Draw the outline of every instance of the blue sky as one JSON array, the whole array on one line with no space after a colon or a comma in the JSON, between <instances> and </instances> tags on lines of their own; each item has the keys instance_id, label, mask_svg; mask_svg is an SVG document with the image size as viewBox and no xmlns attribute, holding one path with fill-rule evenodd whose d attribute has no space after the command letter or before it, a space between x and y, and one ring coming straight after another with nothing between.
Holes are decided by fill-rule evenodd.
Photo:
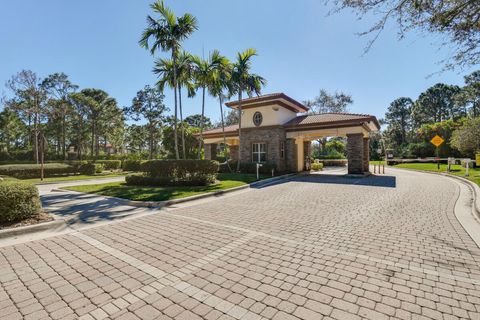
<instances>
[{"instance_id":1,"label":"blue sky","mask_svg":"<svg viewBox=\"0 0 480 320\"><path fill-rule=\"evenodd\" d=\"M448 48L439 48L438 39L430 35L411 34L404 40L398 42L395 26L388 26L367 56L362 54L368 38L356 36L357 32L364 31L375 21L373 17L358 21L350 11L327 17L328 8L323 5L323 0L288 1L284 0L248 0L236 1L214 0L165 1L179 15L189 11L199 20L199 29L183 45L187 51L200 55L215 49L232 59L238 51L251 47L256 48L259 54L254 60L253 71L265 77L268 83L263 93L283 92L300 101L314 97L322 87L330 91L340 90L352 94L354 101L351 112L372 114L382 118L391 100L401 96L416 97L428 87L438 82L462 85L464 75L474 70L445 72L428 77L442 68L436 63L449 54ZM136 92L145 85L155 83L155 77L152 73L153 58L145 49L138 47L138 40L145 25L145 16L150 13L149 1L137 0L89 0L75 1L53 0L18 0L3 2L0 12L0 93L8 94L3 85L13 74L23 69L31 69L42 77L55 72L64 72L82 88L92 87L101 88L117 99L121 106L129 105ZM199 95L193 99L184 99L186 115L200 112L201 100ZM219 119L219 106L215 100L208 98L206 114L214 120ZM173 106L173 93L166 88L166 105ZM167 56L165 52L157 56Z\"/></svg>"}]
</instances>

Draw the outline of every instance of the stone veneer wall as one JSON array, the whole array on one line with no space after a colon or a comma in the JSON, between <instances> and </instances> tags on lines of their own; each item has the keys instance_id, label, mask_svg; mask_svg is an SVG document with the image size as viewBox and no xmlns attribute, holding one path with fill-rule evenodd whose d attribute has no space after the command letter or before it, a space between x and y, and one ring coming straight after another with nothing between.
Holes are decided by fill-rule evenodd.
<instances>
[{"instance_id":1,"label":"stone veneer wall","mask_svg":"<svg viewBox=\"0 0 480 320\"><path fill-rule=\"evenodd\" d=\"M217 148L217 144L205 144L204 147L204 158L207 160L216 160Z\"/></svg>"},{"instance_id":2,"label":"stone veneer wall","mask_svg":"<svg viewBox=\"0 0 480 320\"><path fill-rule=\"evenodd\" d=\"M367 137L365 138L363 138L363 171L365 172L369 172L369 159L370 155L369 138Z\"/></svg>"},{"instance_id":3,"label":"stone veneer wall","mask_svg":"<svg viewBox=\"0 0 480 320\"><path fill-rule=\"evenodd\" d=\"M267 147L267 162L271 162L276 163L278 171L286 171L286 160L287 156L286 153L283 159L280 156L281 141L286 142L286 134L284 128L272 127L265 128L260 127L254 128L242 129L242 136L240 146L241 162L252 162L252 143L266 143ZM286 151L289 149L285 146Z\"/></svg>"},{"instance_id":4,"label":"stone veneer wall","mask_svg":"<svg viewBox=\"0 0 480 320\"><path fill-rule=\"evenodd\" d=\"M230 154L230 158L234 160L238 160L239 152L239 146L237 145L231 145L229 146Z\"/></svg>"},{"instance_id":5,"label":"stone veneer wall","mask_svg":"<svg viewBox=\"0 0 480 320\"><path fill-rule=\"evenodd\" d=\"M364 152L363 149L364 143L363 138L363 134L359 133L360 134L347 134L347 147L348 169L348 174L362 174L364 170L363 163Z\"/></svg>"},{"instance_id":6,"label":"stone veneer wall","mask_svg":"<svg viewBox=\"0 0 480 320\"><path fill-rule=\"evenodd\" d=\"M296 148L295 139L287 139L286 142L286 169L287 171L296 172L297 168L296 159Z\"/></svg>"}]
</instances>

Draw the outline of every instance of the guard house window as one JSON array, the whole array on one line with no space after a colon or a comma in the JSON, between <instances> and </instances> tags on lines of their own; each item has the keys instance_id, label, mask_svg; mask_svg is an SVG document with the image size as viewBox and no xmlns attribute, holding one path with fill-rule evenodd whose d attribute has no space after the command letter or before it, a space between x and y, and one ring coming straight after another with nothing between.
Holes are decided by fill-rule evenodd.
<instances>
[{"instance_id":1,"label":"guard house window","mask_svg":"<svg viewBox=\"0 0 480 320\"><path fill-rule=\"evenodd\" d=\"M266 162L266 143L253 143L252 146L252 161L255 162Z\"/></svg>"},{"instance_id":2,"label":"guard house window","mask_svg":"<svg viewBox=\"0 0 480 320\"><path fill-rule=\"evenodd\" d=\"M253 118L253 122L255 126L260 126L262 122L263 118L262 114L258 111L254 113Z\"/></svg>"},{"instance_id":3,"label":"guard house window","mask_svg":"<svg viewBox=\"0 0 480 320\"><path fill-rule=\"evenodd\" d=\"M280 158L283 159L285 158L285 145L284 141L281 141L280 144Z\"/></svg>"}]
</instances>

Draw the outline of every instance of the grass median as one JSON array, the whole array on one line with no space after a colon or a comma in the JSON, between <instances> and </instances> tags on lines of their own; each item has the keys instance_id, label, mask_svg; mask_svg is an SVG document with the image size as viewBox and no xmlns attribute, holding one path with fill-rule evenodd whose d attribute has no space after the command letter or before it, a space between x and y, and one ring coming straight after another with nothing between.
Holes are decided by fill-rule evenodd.
<instances>
[{"instance_id":1,"label":"grass median","mask_svg":"<svg viewBox=\"0 0 480 320\"><path fill-rule=\"evenodd\" d=\"M405 163L399 164L394 166L394 167L407 169L414 170L429 171L436 172L442 172L447 173L447 164L440 164L440 169L438 169L436 163ZM465 177L466 169L459 165L452 165L449 174L457 176L463 177L479 185L480 187L480 169L478 168L475 169L471 168L469 170L469 177Z\"/></svg>"},{"instance_id":2,"label":"grass median","mask_svg":"<svg viewBox=\"0 0 480 320\"><path fill-rule=\"evenodd\" d=\"M232 188L248 184L257 181L255 174L250 174L222 173L217 176L218 183L207 186L162 187L150 186L129 186L122 182L109 183L77 186L65 188L69 190L115 197L139 201L162 201L187 197L200 194L209 193ZM268 178L268 176L261 176L260 179Z\"/></svg>"}]
</instances>

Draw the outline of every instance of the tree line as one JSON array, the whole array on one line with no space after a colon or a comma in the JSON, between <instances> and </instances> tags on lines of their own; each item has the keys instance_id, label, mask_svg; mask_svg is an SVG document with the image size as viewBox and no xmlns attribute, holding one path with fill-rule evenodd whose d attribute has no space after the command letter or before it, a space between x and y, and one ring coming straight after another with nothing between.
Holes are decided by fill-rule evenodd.
<instances>
[{"instance_id":1,"label":"tree line","mask_svg":"<svg viewBox=\"0 0 480 320\"><path fill-rule=\"evenodd\" d=\"M241 139L240 115L242 111L241 102L244 94L248 95L259 94L266 81L263 77L251 72L253 59L257 54L256 50L251 48L238 53L233 62L215 50L205 59L182 50L181 42L186 39L198 28L196 18L188 13L178 17L160 0L150 5L155 17L147 15L147 25L138 43L154 56L160 51L168 52L170 56L155 58L153 71L159 78L154 86L146 86L138 92L129 107L120 107L115 99L102 89L88 88L80 90L65 73L55 73L43 79L30 70L24 70L13 76L7 83L10 95L2 99L3 110L0 114L0 158L39 161L46 156L48 159L97 158L109 153L127 153L141 154L146 152L148 158L171 157L178 159L201 158L203 146L203 131L213 125L205 115L205 99L207 94L218 99L221 118L215 125L223 127L238 122ZM186 118L183 117L182 97L186 94L189 99L199 94L201 98L200 113ZM168 86L174 93L173 115L166 114L171 110L164 103L164 91ZM234 96L239 97L239 108L228 113L223 110L224 101ZM137 122L130 125L125 124L128 119Z\"/></svg>"},{"instance_id":2,"label":"tree line","mask_svg":"<svg viewBox=\"0 0 480 320\"><path fill-rule=\"evenodd\" d=\"M480 71L476 71L464 77L464 85L460 86L441 83L436 84L425 91L415 100L409 97L401 97L394 100L390 105L382 122L387 125L384 136L388 146L393 149L396 156L401 157L419 157L434 156L435 147L429 141L437 134L447 141L440 148L440 156L473 156L474 152L480 150L480 136L477 136L477 144L472 140L467 141L461 133L473 126L480 115Z\"/></svg>"}]
</instances>

